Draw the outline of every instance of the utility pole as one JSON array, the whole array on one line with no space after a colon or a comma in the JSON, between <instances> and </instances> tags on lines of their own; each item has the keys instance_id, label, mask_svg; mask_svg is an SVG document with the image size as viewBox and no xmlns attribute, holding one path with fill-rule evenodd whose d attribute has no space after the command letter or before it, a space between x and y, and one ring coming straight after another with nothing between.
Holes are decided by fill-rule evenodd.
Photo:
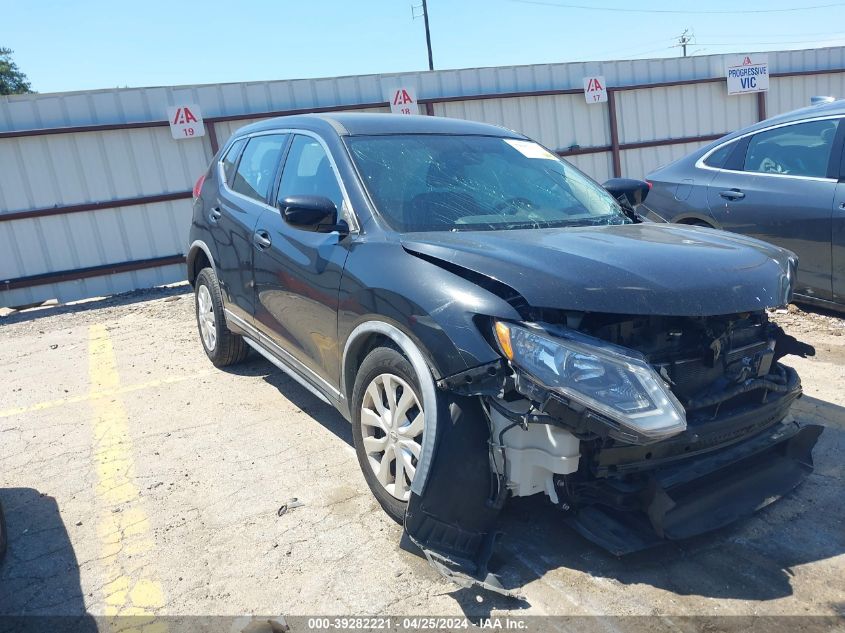
<instances>
[{"instance_id":1,"label":"utility pole","mask_svg":"<svg viewBox=\"0 0 845 633\"><path fill-rule=\"evenodd\" d=\"M412 6L412 19L419 17L415 12L415 9L422 8L422 16L424 20L427 48L429 70L434 70L432 50L428 13L427 9L427 0L422 0L422 6Z\"/></svg>"},{"instance_id":2,"label":"utility pole","mask_svg":"<svg viewBox=\"0 0 845 633\"><path fill-rule=\"evenodd\" d=\"M427 0L422 0L423 13L427 47L428 56L429 70L434 70L432 50L430 33L428 12L427 9Z\"/></svg>"},{"instance_id":3,"label":"utility pole","mask_svg":"<svg viewBox=\"0 0 845 633\"><path fill-rule=\"evenodd\" d=\"M693 43L694 36L689 34L689 29L685 29L683 33L679 36L678 40L678 44L682 49L683 57L687 57L687 46L691 43Z\"/></svg>"}]
</instances>

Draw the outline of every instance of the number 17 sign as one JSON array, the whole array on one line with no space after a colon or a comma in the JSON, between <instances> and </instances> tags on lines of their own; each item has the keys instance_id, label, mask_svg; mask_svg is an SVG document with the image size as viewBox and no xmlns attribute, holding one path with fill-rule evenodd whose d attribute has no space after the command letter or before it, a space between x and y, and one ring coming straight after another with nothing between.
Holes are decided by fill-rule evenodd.
<instances>
[{"instance_id":1,"label":"number 17 sign","mask_svg":"<svg viewBox=\"0 0 845 633\"><path fill-rule=\"evenodd\" d=\"M588 104L607 102L608 100L605 79L603 76L594 76L592 77L584 77L583 80L585 99Z\"/></svg>"},{"instance_id":2,"label":"number 17 sign","mask_svg":"<svg viewBox=\"0 0 845 633\"><path fill-rule=\"evenodd\" d=\"M203 120L201 112L198 105L193 104L168 107L167 112L171 133L174 139L179 140L189 138L200 137L205 135Z\"/></svg>"}]
</instances>

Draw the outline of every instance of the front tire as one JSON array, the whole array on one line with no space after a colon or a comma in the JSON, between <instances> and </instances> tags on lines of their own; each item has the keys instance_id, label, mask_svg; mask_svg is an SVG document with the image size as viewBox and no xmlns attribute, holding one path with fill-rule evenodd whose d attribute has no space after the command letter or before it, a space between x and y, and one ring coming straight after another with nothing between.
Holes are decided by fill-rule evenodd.
<instances>
[{"instance_id":1,"label":"front tire","mask_svg":"<svg viewBox=\"0 0 845 633\"><path fill-rule=\"evenodd\" d=\"M419 380L410 363L402 354L393 348L378 347L365 358L358 371L352 397L353 438L357 457L366 481L374 496L388 515L399 523L403 522L412 484L420 456L425 426L425 420Z\"/></svg>"},{"instance_id":2,"label":"front tire","mask_svg":"<svg viewBox=\"0 0 845 633\"><path fill-rule=\"evenodd\" d=\"M244 360L248 354L249 349L242 337L231 332L227 327L223 311L222 294L215 272L210 268L203 268L197 276L195 284L195 304L197 324L201 342L206 355L216 367L223 367L235 364Z\"/></svg>"}]
</instances>

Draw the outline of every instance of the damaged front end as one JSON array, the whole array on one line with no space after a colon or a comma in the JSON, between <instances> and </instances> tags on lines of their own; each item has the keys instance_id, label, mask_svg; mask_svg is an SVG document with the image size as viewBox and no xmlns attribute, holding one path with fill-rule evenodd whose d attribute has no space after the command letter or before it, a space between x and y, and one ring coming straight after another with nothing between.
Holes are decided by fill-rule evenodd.
<instances>
[{"instance_id":1,"label":"damaged front end","mask_svg":"<svg viewBox=\"0 0 845 633\"><path fill-rule=\"evenodd\" d=\"M787 416L792 402L801 395L801 382L794 370L778 362L786 354L812 355L813 349L787 336L760 311L707 317L651 316L555 311L534 314L537 318L519 323L492 320L483 326L504 359L443 380L438 386L450 394L449 412L438 412L438 443L425 492L411 495L406 518L406 532L438 570L462 584L475 583L507 593L486 569L496 538L496 518L508 497L543 493L565 513L565 521L585 537L619 555L716 529L750 514L794 489L812 470L812 450L823 427L797 424Z\"/></svg>"}]
</instances>

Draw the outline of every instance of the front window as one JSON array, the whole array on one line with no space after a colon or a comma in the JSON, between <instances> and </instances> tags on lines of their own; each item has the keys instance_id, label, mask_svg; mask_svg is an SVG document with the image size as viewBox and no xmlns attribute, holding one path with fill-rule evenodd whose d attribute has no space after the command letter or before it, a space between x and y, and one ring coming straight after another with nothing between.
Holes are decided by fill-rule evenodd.
<instances>
[{"instance_id":1,"label":"front window","mask_svg":"<svg viewBox=\"0 0 845 633\"><path fill-rule=\"evenodd\" d=\"M351 155L380 214L393 229L402 232L513 229L627 223L627 219L612 196L572 166L531 141L487 136L414 134L408 135L357 136L347 139Z\"/></svg>"},{"instance_id":2,"label":"front window","mask_svg":"<svg viewBox=\"0 0 845 633\"><path fill-rule=\"evenodd\" d=\"M277 197L279 201L288 196L297 195L317 195L330 198L340 213L342 208L343 196L327 154L320 143L313 138L302 135L295 135L285 163Z\"/></svg>"},{"instance_id":3,"label":"front window","mask_svg":"<svg viewBox=\"0 0 845 633\"><path fill-rule=\"evenodd\" d=\"M829 119L805 122L760 132L752 136L747 150L744 171L810 177L826 177L835 137L838 121Z\"/></svg>"}]
</instances>

